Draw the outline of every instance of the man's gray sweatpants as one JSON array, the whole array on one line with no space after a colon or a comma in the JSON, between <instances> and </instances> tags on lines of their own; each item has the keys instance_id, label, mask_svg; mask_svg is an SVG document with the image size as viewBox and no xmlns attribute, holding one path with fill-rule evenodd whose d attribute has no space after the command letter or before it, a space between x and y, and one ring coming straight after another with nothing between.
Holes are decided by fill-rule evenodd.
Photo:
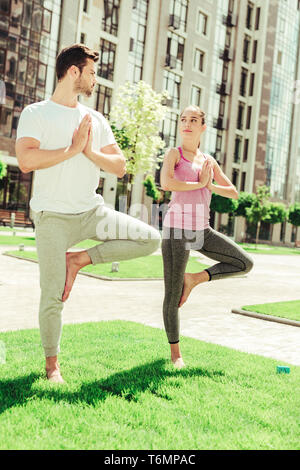
<instances>
[{"instance_id":1,"label":"man's gray sweatpants","mask_svg":"<svg viewBox=\"0 0 300 470\"><path fill-rule=\"evenodd\" d=\"M160 233L154 228L138 219L121 212L116 211L104 205L79 214L66 214L48 211L34 212L34 218L36 233L36 243L39 262L41 295L40 300L39 319L41 338L46 357L56 356L60 349L59 345L62 331L62 312L64 304L62 300L66 277L66 253L69 248L82 241L88 239L98 240L103 242L87 250L93 264L125 260L149 255L159 247L161 239Z\"/></svg>"}]
</instances>

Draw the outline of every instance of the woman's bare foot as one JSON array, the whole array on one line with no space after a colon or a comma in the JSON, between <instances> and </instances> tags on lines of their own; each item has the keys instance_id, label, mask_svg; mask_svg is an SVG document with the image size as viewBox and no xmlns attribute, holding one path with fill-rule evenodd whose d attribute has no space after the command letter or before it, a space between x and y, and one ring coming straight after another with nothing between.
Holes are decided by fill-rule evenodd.
<instances>
[{"instance_id":1,"label":"woman's bare foot","mask_svg":"<svg viewBox=\"0 0 300 470\"><path fill-rule=\"evenodd\" d=\"M174 368L179 369L183 368L184 366L185 368L185 364L182 357L177 358L176 360L172 360L174 367Z\"/></svg>"},{"instance_id":2,"label":"woman's bare foot","mask_svg":"<svg viewBox=\"0 0 300 470\"><path fill-rule=\"evenodd\" d=\"M178 343L172 344L170 344L171 348L171 359L174 366L176 368L180 369L184 367L185 365L182 358L180 350L179 341Z\"/></svg>"},{"instance_id":3,"label":"woman's bare foot","mask_svg":"<svg viewBox=\"0 0 300 470\"><path fill-rule=\"evenodd\" d=\"M62 301L65 302L68 298L71 291L78 272L81 268L89 264L91 264L91 260L89 256L86 251L81 251L79 252L74 252L66 253L66 278L64 291L62 297Z\"/></svg>"},{"instance_id":4,"label":"woman's bare foot","mask_svg":"<svg viewBox=\"0 0 300 470\"><path fill-rule=\"evenodd\" d=\"M184 304L189 296L192 289L197 285L201 283L205 282L209 280L209 275L207 271L203 271L199 273L185 273L184 276L184 284L180 301L178 305L179 308Z\"/></svg>"}]
</instances>

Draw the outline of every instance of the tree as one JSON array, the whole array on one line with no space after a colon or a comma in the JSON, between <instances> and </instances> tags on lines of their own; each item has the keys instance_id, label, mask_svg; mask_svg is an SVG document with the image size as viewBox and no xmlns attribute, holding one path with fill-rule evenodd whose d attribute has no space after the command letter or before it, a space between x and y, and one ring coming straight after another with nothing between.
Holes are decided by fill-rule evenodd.
<instances>
[{"instance_id":1,"label":"tree","mask_svg":"<svg viewBox=\"0 0 300 470\"><path fill-rule=\"evenodd\" d=\"M153 199L154 202L157 202L161 197L161 193L156 186L153 175L151 175L149 174L145 179L145 180L143 183L146 189L146 194Z\"/></svg>"},{"instance_id":2,"label":"tree","mask_svg":"<svg viewBox=\"0 0 300 470\"><path fill-rule=\"evenodd\" d=\"M233 215L246 217L246 209L247 207L251 207L256 199L256 198L255 194L251 193L244 192L240 192L239 195L237 202L238 204L236 209Z\"/></svg>"},{"instance_id":3,"label":"tree","mask_svg":"<svg viewBox=\"0 0 300 470\"><path fill-rule=\"evenodd\" d=\"M256 197L251 207L245 207L246 212L246 216L247 220L251 223L257 224L256 235L256 244L257 246L261 222L261 221L265 219L268 214L270 205L268 201L270 197L270 189L264 185L257 188L257 192Z\"/></svg>"},{"instance_id":4,"label":"tree","mask_svg":"<svg viewBox=\"0 0 300 470\"><path fill-rule=\"evenodd\" d=\"M289 207L288 212L288 222L292 224L294 229L294 227L299 227L300 225L300 203L296 203Z\"/></svg>"},{"instance_id":5,"label":"tree","mask_svg":"<svg viewBox=\"0 0 300 470\"><path fill-rule=\"evenodd\" d=\"M263 220L268 223L272 224L272 232L273 230L273 225L279 223L281 223L285 221L287 216L287 210L284 204L283 203L279 203L269 202L268 207L268 212L266 216Z\"/></svg>"},{"instance_id":6,"label":"tree","mask_svg":"<svg viewBox=\"0 0 300 470\"><path fill-rule=\"evenodd\" d=\"M227 213L231 214L234 213L237 208L237 201L233 199L224 197L214 193L213 192L211 200L210 209L214 212L223 213ZM225 229L226 231L226 227L224 227ZM222 228L223 226L219 227Z\"/></svg>"},{"instance_id":7,"label":"tree","mask_svg":"<svg viewBox=\"0 0 300 470\"><path fill-rule=\"evenodd\" d=\"M126 169L128 176L128 190L130 191L135 176L140 172L152 174L153 169L158 168L157 163L164 158L157 156L165 146L164 142L159 136L159 122L164 119L167 111L167 106L163 104L168 97L168 92L160 93L156 93L145 81L140 81L136 84L128 82L119 88L116 99L116 103L113 107L110 114L110 121L115 133L116 140L120 145L127 160Z\"/></svg>"},{"instance_id":8,"label":"tree","mask_svg":"<svg viewBox=\"0 0 300 470\"><path fill-rule=\"evenodd\" d=\"M7 167L6 163L4 163L0 158L0 180L6 176L7 174Z\"/></svg>"}]
</instances>

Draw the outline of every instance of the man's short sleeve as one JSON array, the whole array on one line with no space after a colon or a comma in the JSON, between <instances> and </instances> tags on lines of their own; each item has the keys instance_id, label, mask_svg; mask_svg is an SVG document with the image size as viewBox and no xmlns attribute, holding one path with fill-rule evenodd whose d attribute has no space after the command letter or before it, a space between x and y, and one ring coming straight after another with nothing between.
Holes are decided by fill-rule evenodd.
<instances>
[{"instance_id":1,"label":"man's short sleeve","mask_svg":"<svg viewBox=\"0 0 300 470\"><path fill-rule=\"evenodd\" d=\"M100 136L100 149L105 146L115 144L116 142L114 135L109 124L106 119L102 115L101 117Z\"/></svg>"},{"instance_id":2,"label":"man's short sleeve","mask_svg":"<svg viewBox=\"0 0 300 470\"><path fill-rule=\"evenodd\" d=\"M41 143L42 135L42 126L38 115L36 111L30 105L23 109L21 113L18 123L17 131L16 140L23 137L31 137L40 141Z\"/></svg>"}]
</instances>

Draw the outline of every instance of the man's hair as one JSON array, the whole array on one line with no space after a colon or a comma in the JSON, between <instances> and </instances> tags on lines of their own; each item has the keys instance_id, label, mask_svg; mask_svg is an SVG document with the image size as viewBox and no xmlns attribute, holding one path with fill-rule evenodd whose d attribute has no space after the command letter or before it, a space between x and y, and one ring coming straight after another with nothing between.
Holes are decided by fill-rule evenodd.
<instances>
[{"instance_id":1,"label":"man's hair","mask_svg":"<svg viewBox=\"0 0 300 470\"><path fill-rule=\"evenodd\" d=\"M62 79L66 74L68 69L73 65L77 66L81 73L84 66L86 65L87 59L91 59L95 62L97 62L99 58L99 52L92 50L83 44L78 43L68 47L64 48L58 55L56 59L56 73L58 80Z\"/></svg>"}]
</instances>

